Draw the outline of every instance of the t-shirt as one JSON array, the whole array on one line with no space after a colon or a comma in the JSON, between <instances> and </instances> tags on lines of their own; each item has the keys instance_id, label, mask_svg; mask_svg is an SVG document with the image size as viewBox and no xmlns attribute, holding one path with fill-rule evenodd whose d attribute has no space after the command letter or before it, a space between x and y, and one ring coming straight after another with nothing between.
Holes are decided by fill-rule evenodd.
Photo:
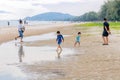
<instances>
[{"instance_id":1,"label":"t-shirt","mask_svg":"<svg viewBox=\"0 0 120 80\"><path fill-rule=\"evenodd\" d=\"M21 25L20 23L18 26L18 31L21 31L23 27L22 23Z\"/></svg>"},{"instance_id":2,"label":"t-shirt","mask_svg":"<svg viewBox=\"0 0 120 80\"><path fill-rule=\"evenodd\" d=\"M76 41L79 42L80 41L80 37L79 34L76 38Z\"/></svg>"},{"instance_id":3,"label":"t-shirt","mask_svg":"<svg viewBox=\"0 0 120 80\"><path fill-rule=\"evenodd\" d=\"M62 35L57 35L57 41L59 42L63 41L61 40L64 39Z\"/></svg>"},{"instance_id":4,"label":"t-shirt","mask_svg":"<svg viewBox=\"0 0 120 80\"><path fill-rule=\"evenodd\" d=\"M104 22L103 24L104 28L104 31L106 31L105 27L106 27L108 31L109 29L109 23L108 22Z\"/></svg>"}]
</instances>

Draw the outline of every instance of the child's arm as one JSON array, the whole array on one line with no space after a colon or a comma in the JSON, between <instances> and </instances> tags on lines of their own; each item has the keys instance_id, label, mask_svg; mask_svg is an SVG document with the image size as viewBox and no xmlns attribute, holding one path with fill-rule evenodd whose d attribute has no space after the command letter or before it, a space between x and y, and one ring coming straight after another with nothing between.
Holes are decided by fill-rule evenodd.
<instances>
[{"instance_id":1,"label":"child's arm","mask_svg":"<svg viewBox=\"0 0 120 80\"><path fill-rule=\"evenodd\" d=\"M56 42L58 41L58 37L57 35Z\"/></svg>"},{"instance_id":2,"label":"child's arm","mask_svg":"<svg viewBox=\"0 0 120 80\"><path fill-rule=\"evenodd\" d=\"M58 40L58 38L56 38L56 43Z\"/></svg>"},{"instance_id":3,"label":"child's arm","mask_svg":"<svg viewBox=\"0 0 120 80\"><path fill-rule=\"evenodd\" d=\"M64 43L64 39L63 37L63 41Z\"/></svg>"},{"instance_id":4,"label":"child's arm","mask_svg":"<svg viewBox=\"0 0 120 80\"><path fill-rule=\"evenodd\" d=\"M62 35L62 39L64 43L64 37Z\"/></svg>"},{"instance_id":5,"label":"child's arm","mask_svg":"<svg viewBox=\"0 0 120 80\"><path fill-rule=\"evenodd\" d=\"M110 34L111 34L110 29L108 30L106 26L105 27L106 31Z\"/></svg>"},{"instance_id":6,"label":"child's arm","mask_svg":"<svg viewBox=\"0 0 120 80\"><path fill-rule=\"evenodd\" d=\"M57 43L57 38L56 41Z\"/></svg>"}]
</instances>

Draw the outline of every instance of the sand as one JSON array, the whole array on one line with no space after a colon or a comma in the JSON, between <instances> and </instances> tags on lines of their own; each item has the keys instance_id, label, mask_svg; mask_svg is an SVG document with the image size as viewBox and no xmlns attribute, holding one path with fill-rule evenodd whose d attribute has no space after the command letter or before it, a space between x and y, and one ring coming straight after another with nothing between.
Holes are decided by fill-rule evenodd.
<instances>
[{"instance_id":1,"label":"sand","mask_svg":"<svg viewBox=\"0 0 120 80\"><path fill-rule=\"evenodd\" d=\"M61 58L55 61L43 62L41 62L29 65L25 64L20 67L24 68L24 72L28 75L28 80L120 80L120 51L119 47L120 43L120 35L115 33L114 32L111 36L110 34L110 44L107 46L103 46L102 43L101 32L102 34L102 28L98 27L91 28L77 27L73 25L69 26L57 27L56 28L44 29L28 28L26 31L25 36L27 36L41 34L52 32L57 32L55 31L59 30L63 33L61 34L71 35L70 37L66 37L62 47L72 48L76 50L76 52L72 55L65 57L63 59L62 55ZM27 46L45 46L47 45L52 46L56 46L55 39L52 40L38 41L37 41L31 44L27 43L23 43ZM74 41L75 36L78 31L80 31L82 32L81 39L81 46L79 47L73 47ZM3 40L1 39L0 40L1 43L5 41L7 41L13 39L17 32L14 32L14 34L11 32L12 33L0 35L1 38L4 38ZM5 38L5 37L9 35L11 36Z\"/></svg>"},{"instance_id":2,"label":"sand","mask_svg":"<svg viewBox=\"0 0 120 80\"><path fill-rule=\"evenodd\" d=\"M26 30L24 34L24 37L28 36L37 35L48 33L53 31L57 32L55 31L60 29L58 28L62 28L62 27L74 25L76 23L68 23L70 24L66 23L62 23L64 24L58 23L54 23L56 24L44 25L38 25L40 24L32 25L28 25L24 26L26 27ZM13 27L12 26L4 28L2 26L0 29L0 44L4 42L11 41L9 40L14 40L17 35L18 37L18 34L17 27ZM47 27L49 28L44 28Z\"/></svg>"}]
</instances>

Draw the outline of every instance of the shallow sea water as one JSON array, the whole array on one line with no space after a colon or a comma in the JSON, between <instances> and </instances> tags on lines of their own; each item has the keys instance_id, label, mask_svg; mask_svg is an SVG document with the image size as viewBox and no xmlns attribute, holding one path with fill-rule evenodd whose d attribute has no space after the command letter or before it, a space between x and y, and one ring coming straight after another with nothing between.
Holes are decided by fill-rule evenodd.
<instances>
[{"instance_id":1,"label":"shallow sea water","mask_svg":"<svg viewBox=\"0 0 120 80\"><path fill-rule=\"evenodd\" d=\"M9 41L11 42L7 42L0 45L0 66L1 64L0 69L0 80L25 80L27 79L27 75L17 66L24 64L24 63L27 64L33 64L37 62L46 61L53 61L58 60L57 56L56 47L46 46L35 47L35 46L30 47L29 45L29 47L24 45L24 42L23 44L18 42L19 41ZM32 42L40 40L44 40L55 39L56 37L57 36L53 33L49 33L47 34L46 34L34 36L24 38L24 41L27 42ZM74 50L72 49L67 48L63 48L63 51L61 56L70 55L74 53ZM66 37L70 35L64 35Z\"/></svg>"}]
</instances>

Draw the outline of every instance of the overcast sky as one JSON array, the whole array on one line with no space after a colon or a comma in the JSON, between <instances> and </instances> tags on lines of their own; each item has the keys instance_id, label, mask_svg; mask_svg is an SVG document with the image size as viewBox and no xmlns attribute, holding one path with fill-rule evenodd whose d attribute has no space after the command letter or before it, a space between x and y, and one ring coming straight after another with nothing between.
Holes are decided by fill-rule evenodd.
<instances>
[{"instance_id":1,"label":"overcast sky","mask_svg":"<svg viewBox=\"0 0 120 80\"><path fill-rule=\"evenodd\" d=\"M27 16L31 16L42 13L47 12L58 12L67 13L72 15L79 16L85 13L85 12L94 11L98 12L99 11L101 6L106 0L0 0L0 20L4 20L17 19L23 18Z\"/></svg>"}]
</instances>

